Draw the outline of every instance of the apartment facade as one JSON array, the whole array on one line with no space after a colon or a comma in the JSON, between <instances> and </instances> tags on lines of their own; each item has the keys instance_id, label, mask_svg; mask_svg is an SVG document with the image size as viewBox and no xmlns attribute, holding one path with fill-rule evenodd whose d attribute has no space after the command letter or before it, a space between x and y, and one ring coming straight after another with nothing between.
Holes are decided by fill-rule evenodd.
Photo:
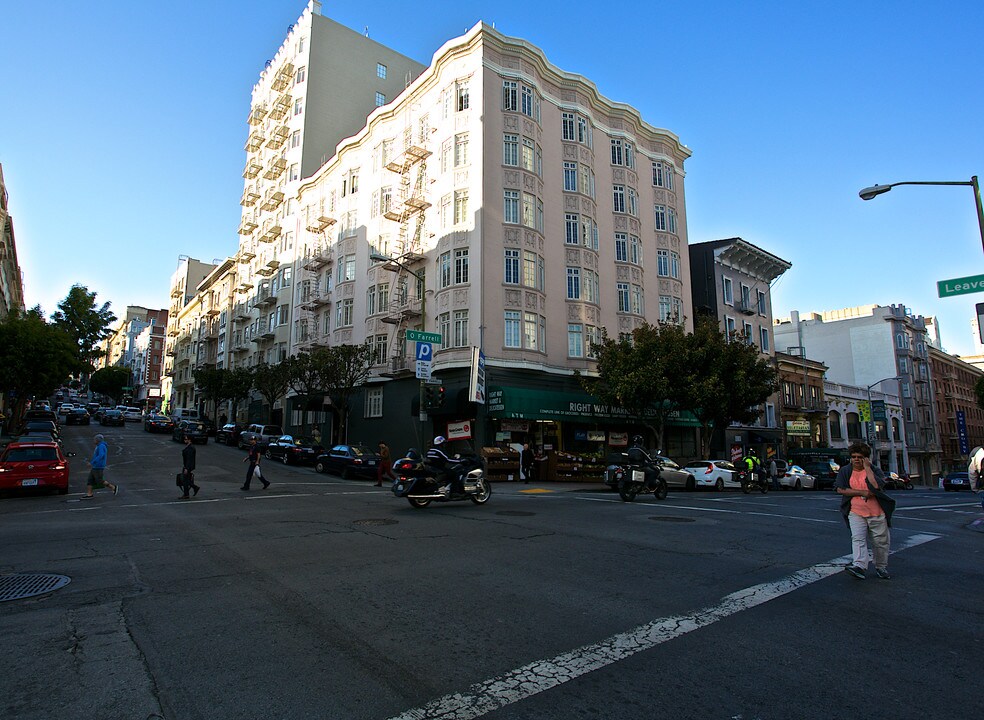
<instances>
[{"instance_id":1,"label":"apartment facade","mask_svg":"<svg viewBox=\"0 0 984 720\"><path fill-rule=\"evenodd\" d=\"M818 313L801 314L794 310L789 317L776 320L774 331L776 348L788 352L790 347L828 365L827 378L830 382L889 393L897 382L904 425L907 466L898 470L910 474L918 482L931 485L941 469L939 436L929 356L930 338L925 318L914 314L903 305L868 305ZM882 456L883 467L890 467L890 458Z\"/></svg>"},{"instance_id":2,"label":"apartment facade","mask_svg":"<svg viewBox=\"0 0 984 720\"><path fill-rule=\"evenodd\" d=\"M350 422L353 431L372 439L401 425L408 431L394 443L420 443L461 423L470 424L479 444L527 438L550 448L600 452L608 438L605 430L623 430L632 423L601 408L581 388L573 371L593 372L590 341L630 331L647 321L674 320L692 328L682 163L690 154L675 135L647 124L633 108L602 97L590 81L552 66L537 48L480 24L436 52L434 62L394 102L375 111L359 134L340 145L338 154L300 187L298 201L306 221L298 251L294 348L369 341L376 350L376 372ZM405 341L407 329L439 334L433 353L433 373L444 383L446 403L418 426L418 380L408 376L415 364L415 343ZM490 403L474 403L475 358L481 348ZM693 428L683 427L670 441L694 446Z\"/></svg>"},{"instance_id":3,"label":"apartment facade","mask_svg":"<svg viewBox=\"0 0 984 720\"><path fill-rule=\"evenodd\" d=\"M776 351L774 355L779 379L779 420L782 437L783 457L790 458L794 449L810 449L828 446L829 434L826 422L828 407L824 391L824 377L827 367L822 363L797 355Z\"/></svg>"},{"instance_id":4,"label":"apartment facade","mask_svg":"<svg viewBox=\"0 0 984 720\"><path fill-rule=\"evenodd\" d=\"M969 459L969 452L976 446L984 445L984 412L978 404L975 391L976 384L984 374L979 368L930 344L929 349L929 360L935 401L936 415L938 419L941 450L941 462L943 470L965 470Z\"/></svg>"},{"instance_id":5,"label":"apartment facade","mask_svg":"<svg viewBox=\"0 0 984 720\"><path fill-rule=\"evenodd\" d=\"M12 312L19 312L25 310L24 301L22 275L17 257L13 219L9 212L9 198L4 179L2 165L0 165L0 322Z\"/></svg>"},{"instance_id":6,"label":"apartment facade","mask_svg":"<svg viewBox=\"0 0 984 720\"><path fill-rule=\"evenodd\" d=\"M896 383L884 383L884 390L824 381L824 392L828 408L825 430L828 442L819 446L828 447L833 451L830 456L842 463L848 462L849 455L847 450L853 442L866 442L872 449L872 455L884 470L900 473L906 472L909 464L905 439L906 435L903 408ZM879 419L877 409L871 421L867 420L873 404L876 408L880 403L885 409L885 419Z\"/></svg>"},{"instance_id":7,"label":"apartment facade","mask_svg":"<svg viewBox=\"0 0 984 720\"><path fill-rule=\"evenodd\" d=\"M198 353L197 337L204 312L198 286L216 269L216 265L185 256L180 256L176 271L172 275L170 283L170 294L171 303L169 307L161 384L161 406L166 412L175 407L189 407L188 402L194 402L193 360L197 361Z\"/></svg>"}]
</instances>

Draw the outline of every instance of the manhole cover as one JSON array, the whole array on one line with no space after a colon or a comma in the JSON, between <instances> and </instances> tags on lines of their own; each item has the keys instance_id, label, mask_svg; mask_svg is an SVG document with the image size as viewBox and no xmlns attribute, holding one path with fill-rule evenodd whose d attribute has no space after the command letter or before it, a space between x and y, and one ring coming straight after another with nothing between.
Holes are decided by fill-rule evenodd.
<instances>
[{"instance_id":1,"label":"manhole cover","mask_svg":"<svg viewBox=\"0 0 984 720\"><path fill-rule=\"evenodd\" d=\"M498 515L503 516L524 517L533 516L537 513L532 512L522 511L510 511L499 511L495 513Z\"/></svg>"},{"instance_id":2,"label":"manhole cover","mask_svg":"<svg viewBox=\"0 0 984 720\"><path fill-rule=\"evenodd\" d=\"M57 590L71 582L68 576L50 574L18 573L0 576L0 602L21 599L44 594Z\"/></svg>"},{"instance_id":3,"label":"manhole cover","mask_svg":"<svg viewBox=\"0 0 984 720\"><path fill-rule=\"evenodd\" d=\"M395 520L386 518L388 519L368 519L356 520L353 524L361 526L379 526L395 524L399 521Z\"/></svg>"},{"instance_id":4,"label":"manhole cover","mask_svg":"<svg viewBox=\"0 0 984 720\"><path fill-rule=\"evenodd\" d=\"M653 516L648 519L655 521L662 522L670 522L685 523L694 522L693 518L670 516Z\"/></svg>"}]
</instances>

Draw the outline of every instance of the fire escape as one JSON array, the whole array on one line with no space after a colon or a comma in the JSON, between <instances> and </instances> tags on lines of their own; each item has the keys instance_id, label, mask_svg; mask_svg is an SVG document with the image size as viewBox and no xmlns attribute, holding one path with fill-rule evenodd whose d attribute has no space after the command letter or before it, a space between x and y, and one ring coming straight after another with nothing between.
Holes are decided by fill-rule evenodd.
<instances>
[{"instance_id":1,"label":"fire escape","mask_svg":"<svg viewBox=\"0 0 984 720\"><path fill-rule=\"evenodd\" d=\"M327 272L333 261L333 254L327 231L336 223L335 219L329 216L323 204L309 206L306 210L306 230L310 233L311 244L306 246L304 254L298 261L303 273L299 286L298 306L297 346L302 349L311 349L329 346L329 335L321 318L331 303L330 290Z\"/></svg>"},{"instance_id":2,"label":"fire escape","mask_svg":"<svg viewBox=\"0 0 984 720\"><path fill-rule=\"evenodd\" d=\"M382 374L393 376L403 375L411 368L406 349L405 332L409 327L424 327L424 301L423 262L425 258L422 241L425 228L425 212L432 204L426 200L427 168L426 160L432 153L426 147L428 128L421 122L416 139L412 123L404 131L402 151L385 167L400 176L400 185L392 206L383 216L399 225L397 240L392 255L394 260L381 266L394 274L390 295L390 301L381 318L382 322L394 325L388 371Z\"/></svg>"}]
</instances>

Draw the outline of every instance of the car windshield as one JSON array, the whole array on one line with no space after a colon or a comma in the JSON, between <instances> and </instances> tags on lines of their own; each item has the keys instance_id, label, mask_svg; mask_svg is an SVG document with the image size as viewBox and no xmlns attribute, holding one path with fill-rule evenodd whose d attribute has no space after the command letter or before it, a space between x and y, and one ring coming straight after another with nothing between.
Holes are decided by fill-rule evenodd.
<instances>
[{"instance_id":1,"label":"car windshield","mask_svg":"<svg viewBox=\"0 0 984 720\"><path fill-rule=\"evenodd\" d=\"M351 451L354 456L361 457L361 456L371 454L372 452L368 447L364 446L350 446Z\"/></svg>"},{"instance_id":2,"label":"car windshield","mask_svg":"<svg viewBox=\"0 0 984 720\"><path fill-rule=\"evenodd\" d=\"M57 452L55 448L51 447L34 447L30 448L17 448L9 449L0 462L17 462L48 461L57 460Z\"/></svg>"},{"instance_id":3,"label":"car windshield","mask_svg":"<svg viewBox=\"0 0 984 720\"><path fill-rule=\"evenodd\" d=\"M197 422L189 422L186 427L191 430L203 431L205 429L203 423Z\"/></svg>"},{"instance_id":4,"label":"car windshield","mask_svg":"<svg viewBox=\"0 0 984 720\"><path fill-rule=\"evenodd\" d=\"M110 416L119 416L122 412L118 410L109 410L105 412L105 415Z\"/></svg>"},{"instance_id":5,"label":"car windshield","mask_svg":"<svg viewBox=\"0 0 984 720\"><path fill-rule=\"evenodd\" d=\"M296 436L291 440L295 446L304 447L309 447L315 444L312 438L303 436Z\"/></svg>"}]
</instances>

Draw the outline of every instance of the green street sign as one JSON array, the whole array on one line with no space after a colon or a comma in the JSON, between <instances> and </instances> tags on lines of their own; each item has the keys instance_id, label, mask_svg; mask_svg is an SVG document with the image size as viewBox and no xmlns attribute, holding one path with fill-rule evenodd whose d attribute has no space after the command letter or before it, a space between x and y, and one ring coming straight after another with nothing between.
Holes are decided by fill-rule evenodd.
<instances>
[{"instance_id":1,"label":"green street sign","mask_svg":"<svg viewBox=\"0 0 984 720\"><path fill-rule=\"evenodd\" d=\"M973 293L984 292L984 275L977 275L947 280L937 281L938 295L941 298Z\"/></svg>"},{"instance_id":2,"label":"green street sign","mask_svg":"<svg viewBox=\"0 0 984 720\"><path fill-rule=\"evenodd\" d=\"M442 335L439 333L432 333L408 329L406 332L406 340L409 341L425 342L430 343L442 343Z\"/></svg>"}]
</instances>

